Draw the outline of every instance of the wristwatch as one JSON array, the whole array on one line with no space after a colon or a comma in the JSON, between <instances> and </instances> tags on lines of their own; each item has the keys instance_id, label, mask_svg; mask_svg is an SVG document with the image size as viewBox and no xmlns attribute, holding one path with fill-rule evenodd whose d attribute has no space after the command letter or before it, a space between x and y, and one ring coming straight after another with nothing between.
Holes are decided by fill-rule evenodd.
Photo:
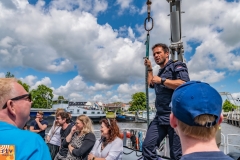
<instances>
[{"instance_id":1,"label":"wristwatch","mask_svg":"<svg viewBox=\"0 0 240 160\"><path fill-rule=\"evenodd\" d=\"M166 78L161 78L161 84L164 85L164 83L166 80Z\"/></svg>"}]
</instances>

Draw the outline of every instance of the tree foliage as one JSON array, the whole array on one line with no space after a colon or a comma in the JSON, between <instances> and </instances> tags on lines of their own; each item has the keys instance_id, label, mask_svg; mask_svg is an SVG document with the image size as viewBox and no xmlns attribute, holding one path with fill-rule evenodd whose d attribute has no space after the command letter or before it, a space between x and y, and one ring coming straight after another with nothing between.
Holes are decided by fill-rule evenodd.
<instances>
[{"instance_id":1,"label":"tree foliage","mask_svg":"<svg viewBox=\"0 0 240 160\"><path fill-rule=\"evenodd\" d=\"M37 89L33 89L31 92L33 100L32 108L51 108L52 106L53 90L42 84L43 85L39 85Z\"/></svg>"},{"instance_id":2,"label":"tree foliage","mask_svg":"<svg viewBox=\"0 0 240 160\"><path fill-rule=\"evenodd\" d=\"M64 98L63 96L58 96L58 99L53 101L53 104L60 104L60 103L64 104L68 104L69 101Z\"/></svg>"},{"instance_id":3,"label":"tree foliage","mask_svg":"<svg viewBox=\"0 0 240 160\"><path fill-rule=\"evenodd\" d=\"M29 92L30 86L28 84L21 82L23 81L18 80L18 83L23 86L24 89L28 92Z\"/></svg>"},{"instance_id":4,"label":"tree foliage","mask_svg":"<svg viewBox=\"0 0 240 160\"><path fill-rule=\"evenodd\" d=\"M5 78L13 78L15 76L9 72L7 72L5 76Z\"/></svg>"},{"instance_id":5,"label":"tree foliage","mask_svg":"<svg viewBox=\"0 0 240 160\"><path fill-rule=\"evenodd\" d=\"M132 95L132 100L133 101L129 102L131 106L130 105L129 111L133 111L144 110L146 109L146 94L143 92L138 92Z\"/></svg>"},{"instance_id":6,"label":"tree foliage","mask_svg":"<svg viewBox=\"0 0 240 160\"><path fill-rule=\"evenodd\" d=\"M225 101L222 108L223 108L224 112L228 112L233 110L231 109L235 109L238 107L236 105L232 104L229 100L225 100Z\"/></svg>"},{"instance_id":7,"label":"tree foliage","mask_svg":"<svg viewBox=\"0 0 240 160\"><path fill-rule=\"evenodd\" d=\"M64 100L64 97L62 96L58 96L58 100Z\"/></svg>"}]
</instances>

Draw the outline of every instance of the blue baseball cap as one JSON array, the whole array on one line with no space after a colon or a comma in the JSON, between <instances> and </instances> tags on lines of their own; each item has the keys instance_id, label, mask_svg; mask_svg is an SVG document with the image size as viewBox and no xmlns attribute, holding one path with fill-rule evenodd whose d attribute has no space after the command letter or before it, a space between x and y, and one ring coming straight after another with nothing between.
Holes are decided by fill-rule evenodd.
<instances>
[{"instance_id":1,"label":"blue baseball cap","mask_svg":"<svg viewBox=\"0 0 240 160\"><path fill-rule=\"evenodd\" d=\"M172 107L172 111L175 117L186 124L190 126L200 126L211 127L218 123L222 110L222 99L219 93L212 87L208 84L203 82L197 81L190 81L185 83L177 88L175 90L172 97L172 101L170 105ZM194 120L197 116L205 114L213 115L217 118L212 122L207 122L203 125L194 122Z\"/></svg>"}]
</instances>

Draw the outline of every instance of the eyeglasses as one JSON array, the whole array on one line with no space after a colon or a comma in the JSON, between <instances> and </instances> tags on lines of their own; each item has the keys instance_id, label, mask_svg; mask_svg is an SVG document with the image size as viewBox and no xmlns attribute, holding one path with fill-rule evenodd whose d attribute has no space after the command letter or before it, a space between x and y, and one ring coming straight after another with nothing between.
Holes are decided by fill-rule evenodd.
<instances>
[{"instance_id":1,"label":"eyeglasses","mask_svg":"<svg viewBox=\"0 0 240 160\"><path fill-rule=\"evenodd\" d=\"M9 100L19 100L24 99L30 102L32 102L31 94L25 94L11 99ZM3 109L7 108L7 101L4 106L1 108Z\"/></svg>"}]
</instances>

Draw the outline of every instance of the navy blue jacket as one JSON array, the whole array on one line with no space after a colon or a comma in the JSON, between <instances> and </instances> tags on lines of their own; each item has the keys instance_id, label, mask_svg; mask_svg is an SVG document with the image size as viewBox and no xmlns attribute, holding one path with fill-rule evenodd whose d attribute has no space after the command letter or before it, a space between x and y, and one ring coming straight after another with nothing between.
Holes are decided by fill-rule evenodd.
<instances>
[{"instance_id":1,"label":"navy blue jacket","mask_svg":"<svg viewBox=\"0 0 240 160\"><path fill-rule=\"evenodd\" d=\"M166 87L166 86L159 84L153 84L155 85L150 85L150 87L155 89L156 96L155 105L157 112L156 114L158 117L160 124L169 124L169 114L171 113L171 109L169 106L174 90ZM159 77L168 79L175 80L180 79L186 82L190 80L189 78L188 71L186 64L179 61L175 61L169 60L167 64L162 68L159 71L158 75Z\"/></svg>"},{"instance_id":2,"label":"navy blue jacket","mask_svg":"<svg viewBox=\"0 0 240 160\"><path fill-rule=\"evenodd\" d=\"M31 120L30 126L33 126L34 128L34 130L40 130L40 129L36 121L34 119L32 122ZM39 132L36 134L39 134L44 140L45 136L45 130ZM48 121L43 119L43 120L39 122L43 125L45 124L48 125Z\"/></svg>"}]
</instances>

